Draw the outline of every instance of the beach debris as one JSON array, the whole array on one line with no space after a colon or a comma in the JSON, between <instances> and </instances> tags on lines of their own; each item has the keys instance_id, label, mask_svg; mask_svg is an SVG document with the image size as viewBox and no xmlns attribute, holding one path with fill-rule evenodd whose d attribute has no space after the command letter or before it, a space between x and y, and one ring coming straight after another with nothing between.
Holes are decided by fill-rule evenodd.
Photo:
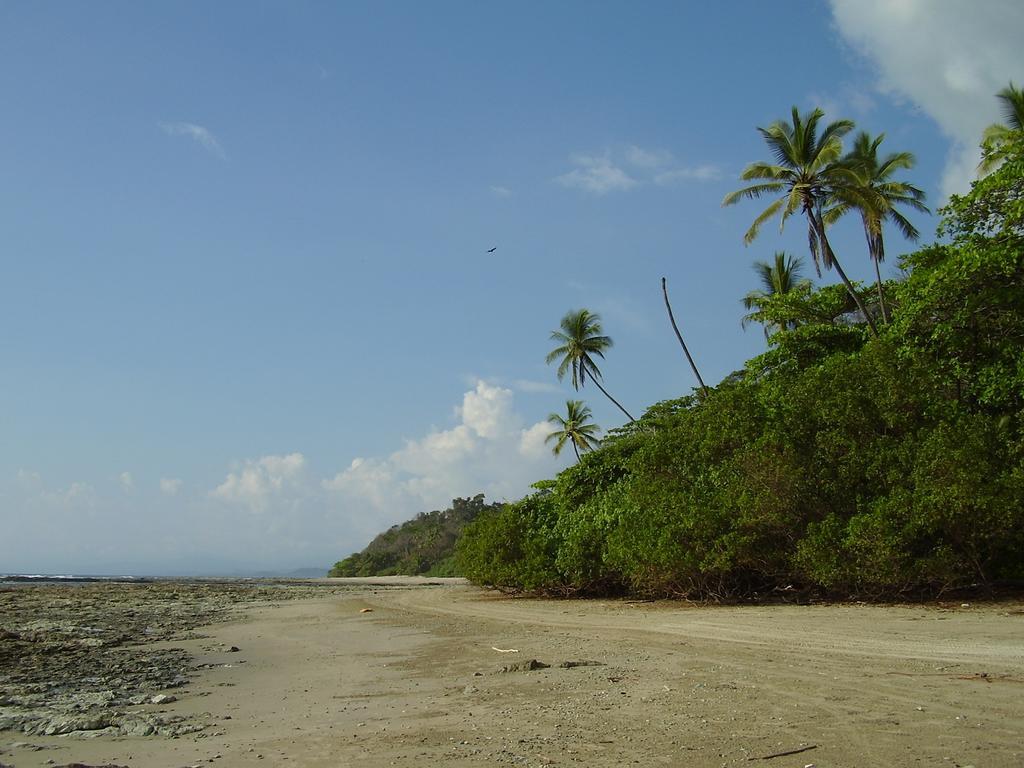
<instances>
[{"instance_id":1,"label":"beach debris","mask_svg":"<svg viewBox=\"0 0 1024 768\"><path fill-rule=\"evenodd\" d=\"M366 613L373 612L373 608L363 608L358 612L362 613Z\"/></svg>"},{"instance_id":2,"label":"beach debris","mask_svg":"<svg viewBox=\"0 0 1024 768\"><path fill-rule=\"evenodd\" d=\"M549 668L551 666L535 659L530 659L525 661L513 663L505 666L501 669L501 673L523 672Z\"/></svg>"},{"instance_id":3,"label":"beach debris","mask_svg":"<svg viewBox=\"0 0 1024 768\"><path fill-rule=\"evenodd\" d=\"M163 704L168 704L177 701L177 696L166 694L159 694L150 698L150 703L158 705Z\"/></svg>"},{"instance_id":4,"label":"beach debris","mask_svg":"<svg viewBox=\"0 0 1024 768\"><path fill-rule=\"evenodd\" d=\"M504 649L492 646L492 650L501 653L519 653L519 649Z\"/></svg>"},{"instance_id":5,"label":"beach debris","mask_svg":"<svg viewBox=\"0 0 1024 768\"><path fill-rule=\"evenodd\" d=\"M793 755L812 750L817 748L818 745L812 744L788 750L776 752L769 755L748 757L747 761L760 760L766 760Z\"/></svg>"},{"instance_id":6,"label":"beach debris","mask_svg":"<svg viewBox=\"0 0 1024 768\"><path fill-rule=\"evenodd\" d=\"M590 660L568 660L560 663L557 667L564 669L569 669L578 667L597 666L603 666L602 662Z\"/></svg>"}]
</instances>

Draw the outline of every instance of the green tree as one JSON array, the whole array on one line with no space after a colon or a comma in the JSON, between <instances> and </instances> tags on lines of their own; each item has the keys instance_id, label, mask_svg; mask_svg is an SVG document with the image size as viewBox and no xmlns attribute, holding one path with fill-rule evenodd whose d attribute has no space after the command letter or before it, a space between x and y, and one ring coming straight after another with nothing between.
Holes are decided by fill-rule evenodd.
<instances>
[{"instance_id":1,"label":"green tree","mask_svg":"<svg viewBox=\"0 0 1024 768\"><path fill-rule=\"evenodd\" d=\"M604 351L612 346L612 339L604 335L599 315L586 309L569 311L562 319L560 323L561 330L552 332L550 339L560 344L546 356L546 361L549 365L558 359L557 377L560 382L571 369L573 387L578 391L583 387L588 379L632 421L636 421L624 407L609 394L600 383L601 373L593 357L604 358Z\"/></svg>"},{"instance_id":2,"label":"green tree","mask_svg":"<svg viewBox=\"0 0 1024 768\"><path fill-rule=\"evenodd\" d=\"M775 333L769 349L707 392L652 405L639 420L614 431L527 499L481 515L459 540L464 574L480 584L552 594L631 594L719 599L811 596L815 594L880 599L941 594L947 590L1024 579L1024 254L1024 131L1010 134L999 166L942 210L941 242L901 258L907 278L892 285L892 322L877 339L846 320L855 305L841 283L766 296L754 320L796 329ZM869 302L875 286L863 287L861 301Z\"/></svg>"},{"instance_id":3,"label":"green tree","mask_svg":"<svg viewBox=\"0 0 1024 768\"><path fill-rule=\"evenodd\" d=\"M551 413L548 418L549 422L557 426L557 430L547 435L545 443L556 440L553 450L554 455L558 456L567 442L571 443L579 462L581 452L593 450L599 446L599 440L594 436L601 430L596 424L590 423L592 415L590 409L578 400L567 400L566 405L567 415L564 417L556 413Z\"/></svg>"},{"instance_id":4,"label":"green tree","mask_svg":"<svg viewBox=\"0 0 1024 768\"><path fill-rule=\"evenodd\" d=\"M774 264L756 260L753 266L762 284L762 288L749 291L743 299L743 304L748 313L742 320L743 327L755 319L755 315L760 311L767 297L785 295L810 285L810 281L802 276L803 260L780 251L774 254ZM766 339L773 331L796 327L796 321L777 324L769 322L763 326Z\"/></svg>"},{"instance_id":5,"label":"green tree","mask_svg":"<svg viewBox=\"0 0 1024 768\"><path fill-rule=\"evenodd\" d=\"M866 132L860 132L855 138L851 151L842 160L852 173L847 184L837 190L841 196L850 187L859 193L851 199L835 201L835 205L824 213L825 224L830 224L852 208L859 209L867 241L869 254L875 269L879 304L884 323L889 322L879 265L885 258L883 226L886 222L892 223L906 239L917 242L920 233L896 207L902 205L927 214L929 210L923 203L925 195L922 190L906 182L896 181L891 177L900 170L912 168L917 161L911 152L890 153L880 160L877 149L886 136L881 134L873 138Z\"/></svg>"},{"instance_id":6,"label":"green tree","mask_svg":"<svg viewBox=\"0 0 1024 768\"><path fill-rule=\"evenodd\" d=\"M1011 81L1008 86L998 93L997 97L1001 102L1005 123L994 123L987 127L983 133L982 146L985 152L979 167L979 175L987 175L1004 160L1006 154L1004 150L1012 133L1024 130L1024 90L1016 88Z\"/></svg>"},{"instance_id":7,"label":"green tree","mask_svg":"<svg viewBox=\"0 0 1024 768\"><path fill-rule=\"evenodd\" d=\"M860 296L839 262L828 240L823 210L828 201L838 197L866 207L872 203L865 199L865 192L851 183L851 170L840 161L842 156L842 138L855 126L851 120L840 120L829 123L819 135L818 123L825 114L818 108L803 116L792 107L792 124L780 119L766 128L758 128L776 162L758 162L748 165L741 174L741 180L760 182L725 195L722 205L732 205L743 199L759 199L766 196L779 195L755 220L744 236L747 245L756 238L763 223L779 214L781 228L789 217L799 212L806 217L808 225L808 239L811 255L819 275L821 267L834 268L872 331L877 337L877 329Z\"/></svg>"},{"instance_id":8,"label":"green tree","mask_svg":"<svg viewBox=\"0 0 1024 768\"><path fill-rule=\"evenodd\" d=\"M902 265L909 273L908 279L898 287L900 310L894 318L894 329L904 341L910 354L926 354L937 371L943 371L957 404L978 408L1001 417L1016 417L1024 428L1024 131L1014 134L1004 146L1005 160L990 174L974 182L970 194L952 197L942 212L940 232L951 239L951 243L932 246L904 258Z\"/></svg>"}]
</instances>

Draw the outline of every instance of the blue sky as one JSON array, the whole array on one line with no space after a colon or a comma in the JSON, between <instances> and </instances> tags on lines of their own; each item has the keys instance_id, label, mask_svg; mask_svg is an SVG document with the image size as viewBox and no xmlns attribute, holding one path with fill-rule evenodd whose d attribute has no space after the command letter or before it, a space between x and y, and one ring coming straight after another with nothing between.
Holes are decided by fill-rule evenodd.
<instances>
[{"instance_id":1,"label":"blue sky","mask_svg":"<svg viewBox=\"0 0 1024 768\"><path fill-rule=\"evenodd\" d=\"M740 297L755 285L750 263L784 247L802 256L807 246L798 221L781 236L772 225L748 248L741 236L760 208L719 206L745 164L766 157L756 127L815 105L888 137L883 148L915 152L919 165L907 178L926 190L932 207L969 184L977 135L999 115L993 94L1010 80L1024 81L1024 56L1016 43L1024 12L1017 2L792 2L773 3L453 3L0 3L0 267L0 516L0 571L207 573L329 565L390 524L464 494L511 499L566 464L543 447L547 415L574 393L544 363L549 335L567 309L598 311L615 343L602 370L607 388L632 411L688 392L693 383L663 312L659 280L667 276L678 319L707 380L716 381L764 348L759 329L740 329ZM852 277L871 275L861 235L851 220L835 227L836 247ZM621 423L615 408L589 389L584 397L606 429ZM936 220L914 218L928 240ZM907 250L892 234L888 253Z\"/></svg>"}]
</instances>

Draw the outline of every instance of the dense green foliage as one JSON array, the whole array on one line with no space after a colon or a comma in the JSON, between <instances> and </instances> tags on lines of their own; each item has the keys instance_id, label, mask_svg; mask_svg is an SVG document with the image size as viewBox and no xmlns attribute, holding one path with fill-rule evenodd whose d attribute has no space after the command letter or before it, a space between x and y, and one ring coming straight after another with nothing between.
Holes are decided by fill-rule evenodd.
<instances>
[{"instance_id":1,"label":"dense green foliage","mask_svg":"<svg viewBox=\"0 0 1024 768\"><path fill-rule=\"evenodd\" d=\"M767 351L705 394L659 403L524 500L487 511L466 528L455 557L461 571L474 581L507 590L571 594L622 592L703 597L754 596L792 588L866 597L933 593L955 587L1024 578L1024 137L1018 130L1000 143L1000 167L942 210L944 243L929 246L902 259L905 279L884 285L892 321L870 334L857 303L877 313L878 291L858 286L857 302L843 286L801 287L783 294L759 296L752 319L775 330Z\"/></svg>"},{"instance_id":2,"label":"dense green foliage","mask_svg":"<svg viewBox=\"0 0 1024 768\"><path fill-rule=\"evenodd\" d=\"M499 505L485 503L483 494L479 494L471 499L455 498L450 507L444 510L421 513L415 518L400 525L396 525L374 538L365 549L336 563L328 574L333 577L407 575L458 576L454 560L455 543L465 527L482 513L498 509Z\"/></svg>"}]
</instances>

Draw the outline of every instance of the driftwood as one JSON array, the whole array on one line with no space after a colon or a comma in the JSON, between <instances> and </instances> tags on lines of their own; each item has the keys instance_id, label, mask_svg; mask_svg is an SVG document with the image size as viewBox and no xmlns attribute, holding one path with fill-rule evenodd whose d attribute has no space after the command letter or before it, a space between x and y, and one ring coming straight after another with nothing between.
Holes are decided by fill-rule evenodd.
<instances>
[{"instance_id":1,"label":"driftwood","mask_svg":"<svg viewBox=\"0 0 1024 768\"><path fill-rule=\"evenodd\" d=\"M811 750L816 749L818 745L814 744L785 751L782 751L762 756L748 757L747 761L760 760L767 760L775 758L797 754Z\"/></svg>"}]
</instances>

